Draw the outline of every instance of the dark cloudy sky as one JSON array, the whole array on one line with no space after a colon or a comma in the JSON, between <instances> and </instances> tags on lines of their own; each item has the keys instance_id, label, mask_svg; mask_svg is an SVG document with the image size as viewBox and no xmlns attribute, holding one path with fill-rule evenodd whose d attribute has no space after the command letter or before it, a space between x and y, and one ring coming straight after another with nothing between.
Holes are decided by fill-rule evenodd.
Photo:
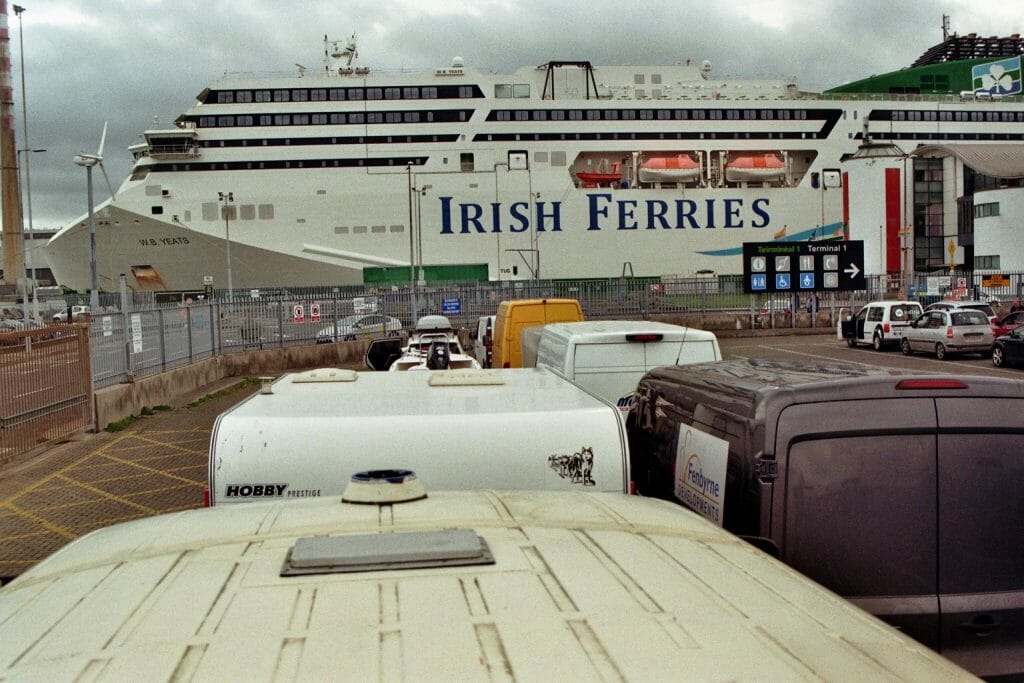
<instances>
[{"instance_id":1,"label":"dark cloudy sky","mask_svg":"<svg viewBox=\"0 0 1024 683\"><path fill-rule=\"evenodd\" d=\"M203 88L226 71L293 71L296 63L319 68L325 32L334 41L358 34L360 64L370 67L424 69L447 65L456 54L472 67L501 73L554 60L587 60L600 64L671 64L688 59L712 61L714 74L754 77L795 76L803 89L820 89L909 65L927 48L941 41L942 13L950 14L953 32L1003 36L1024 31L1024 12L1020 0L798 0L647 0L640 2L597 0L308 0L23 0L22 29L8 0L18 148L25 148L22 132L21 52L18 41L23 37L30 147L48 150L31 156L32 220L36 229L64 227L86 212L85 172L71 160L79 151L96 152L104 121L110 121L104 154L106 169L116 190L131 168L128 146L137 142L145 128L169 126ZM109 195L101 175L94 174L97 204Z\"/></svg>"}]
</instances>

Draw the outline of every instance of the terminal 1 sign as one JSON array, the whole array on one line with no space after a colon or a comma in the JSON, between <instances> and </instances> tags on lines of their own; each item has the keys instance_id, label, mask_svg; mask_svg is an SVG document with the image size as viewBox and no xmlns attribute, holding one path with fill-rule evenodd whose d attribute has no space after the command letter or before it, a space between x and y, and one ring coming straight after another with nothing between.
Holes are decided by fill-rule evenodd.
<instances>
[{"instance_id":1,"label":"terminal 1 sign","mask_svg":"<svg viewBox=\"0 0 1024 683\"><path fill-rule=\"evenodd\" d=\"M864 272L863 241L839 240L829 241L743 243L744 293L788 293L866 290Z\"/></svg>"}]
</instances>

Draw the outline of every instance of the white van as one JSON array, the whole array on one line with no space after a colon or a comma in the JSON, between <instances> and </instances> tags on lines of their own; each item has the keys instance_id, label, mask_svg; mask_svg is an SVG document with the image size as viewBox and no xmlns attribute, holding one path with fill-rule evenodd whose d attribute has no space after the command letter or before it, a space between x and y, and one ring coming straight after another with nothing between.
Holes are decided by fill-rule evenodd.
<instances>
[{"instance_id":1,"label":"white van","mask_svg":"<svg viewBox=\"0 0 1024 683\"><path fill-rule=\"evenodd\" d=\"M209 465L209 505L217 505L275 498L298 498L340 495L352 471L406 467L416 470L426 486L437 489L575 489L629 492L628 453L624 428L615 407L545 369L485 370L448 370L428 372L357 372L341 369L322 369L286 375L224 413L216 419L211 438Z\"/></svg>"},{"instance_id":2,"label":"white van","mask_svg":"<svg viewBox=\"0 0 1024 683\"><path fill-rule=\"evenodd\" d=\"M616 404L620 412L627 413L633 401L633 393L640 378L648 371L656 367L717 361L722 358L716 336L712 332L659 322L623 320L600 320L549 324L541 327L536 352L536 366L550 368L577 384ZM526 358L526 334L524 330L524 358Z\"/></svg>"},{"instance_id":3,"label":"white van","mask_svg":"<svg viewBox=\"0 0 1024 683\"><path fill-rule=\"evenodd\" d=\"M70 544L0 589L0 680L272 681L585 681L960 681L975 680L961 669L734 536L675 504L633 496L561 491L426 491L407 500L376 503L358 495L294 502L281 501L175 513L106 527Z\"/></svg>"}]
</instances>

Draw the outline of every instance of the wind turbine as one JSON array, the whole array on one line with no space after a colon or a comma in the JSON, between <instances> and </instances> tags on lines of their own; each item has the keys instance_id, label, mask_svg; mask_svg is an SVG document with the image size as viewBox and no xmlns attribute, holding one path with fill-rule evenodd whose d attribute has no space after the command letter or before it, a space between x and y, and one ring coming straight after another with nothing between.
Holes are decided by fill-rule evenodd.
<instances>
[{"instance_id":1,"label":"wind turbine","mask_svg":"<svg viewBox=\"0 0 1024 683\"><path fill-rule=\"evenodd\" d=\"M113 201L114 193L105 169L102 163L103 159L102 155L107 129L107 122L105 122L98 150L95 154L82 153L74 157L73 161L78 165L86 168L87 178L88 218L90 270L90 308L94 315L99 309L95 240L95 226L93 196L92 173L93 167L98 165L103 174Z\"/></svg>"}]
</instances>

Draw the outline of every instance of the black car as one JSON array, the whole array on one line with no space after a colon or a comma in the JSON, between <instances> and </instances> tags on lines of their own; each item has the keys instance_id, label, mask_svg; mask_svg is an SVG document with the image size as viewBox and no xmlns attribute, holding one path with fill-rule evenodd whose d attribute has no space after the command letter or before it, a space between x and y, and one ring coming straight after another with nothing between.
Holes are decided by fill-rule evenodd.
<instances>
[{"instance_id":1,"label":"black car","mask_svg":"<svg viewBox=\"0 0 1024 683\"><path fill-rule=\"evenodd\" d=\"M1010 366L1024 363L1024 324L1015 328L1008 333L994 339L991 358L993 365L999 367Z\"/></svg>"}]
</instances>

